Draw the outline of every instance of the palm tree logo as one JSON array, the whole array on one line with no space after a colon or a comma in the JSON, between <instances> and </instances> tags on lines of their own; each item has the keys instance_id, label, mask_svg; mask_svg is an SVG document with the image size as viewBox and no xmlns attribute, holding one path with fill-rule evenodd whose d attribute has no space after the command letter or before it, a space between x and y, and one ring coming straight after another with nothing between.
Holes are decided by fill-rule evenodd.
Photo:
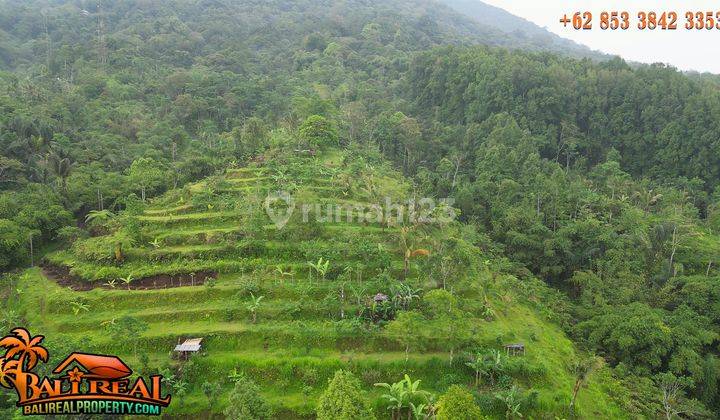
<instances>
[{"instance_id":1,"label":"palm tree logo","mask_svg":"<svg viewBox=\"0 0 720 420\"><path fill-rule=\"evenodd\" d=\"M36 385L39 381L38 376L30 371L37 366L39 360L44 362L48 362L48 353L46 349L39 344L44 340L44 336L40 335L33 337L30 335L29 331L23 328L17 328L12 330L11 334L6 336L0 340L0 348L7 349L5 355L0 358L0 385L6 388L15 388L21 403L29 399L27 390L29 385Z\"/></svg>"}]
</instances>

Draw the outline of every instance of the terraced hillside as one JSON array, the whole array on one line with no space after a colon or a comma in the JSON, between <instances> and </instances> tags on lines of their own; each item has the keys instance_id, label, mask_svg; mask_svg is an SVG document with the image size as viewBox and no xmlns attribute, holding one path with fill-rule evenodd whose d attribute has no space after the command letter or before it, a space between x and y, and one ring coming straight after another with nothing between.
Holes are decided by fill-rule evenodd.
<instances>
[{"instance_id":1,"label":"terraced hillside","mask_svg":"<svg viewBox=\"0 0 720 420\"><path fill-rule=\"evenodd\" d=\"M203 415L223 412L234 373L243 372L258 383L279 418L312 418L317 399L336 370L349 367L362 381L380 418L390 417L381 390L372 384L399 381L405 373L422 381L422 388L439 395L454 383L474 388L474 372L466 365L468 354L481 349L502 350L503 344L523 342L527 355L507 358L503 368L503 383L483 383L476 390L489 414L505 416L504 402L495 395L518 385L518 400L526 414L565 416L575 380L571 367L580 356L560 327L545 317L549 305L562 302L540 282L500 273L498 264L476 247L477 235L443 217L436 223L401 223L397 217L378 221L369 216L375 203L406 203L413 189L381 160L360 153L332 151L316 156L312 152L274 150L247 167L227 169L226 173L169 193L145 205L138 203L120 215L96 214L88 227L96 236L76 241L69 249L48 255L43 268L30 269L19 279L12 297L20 302L20 312L35 334L44 334L56 358L73 348L118 353L142 375L160 370L173 378L168 384L176 399L167 413ZM623 389L601 367L578 395L577 411L584 418L620 418ZM203 351L186 362L173 358L170 352L179 339L204 337ZM392 320L410 311L423 317L423 322L407 328ZM327 218L328 207L347 209L340 217ZM222 383L220 391L205 392L204 382ZM281 217L268 218L266 207L277 217L294 211L285 225ZM280 189L294 198L290 201L281 200Z\"/></svg>"}]
</instances>

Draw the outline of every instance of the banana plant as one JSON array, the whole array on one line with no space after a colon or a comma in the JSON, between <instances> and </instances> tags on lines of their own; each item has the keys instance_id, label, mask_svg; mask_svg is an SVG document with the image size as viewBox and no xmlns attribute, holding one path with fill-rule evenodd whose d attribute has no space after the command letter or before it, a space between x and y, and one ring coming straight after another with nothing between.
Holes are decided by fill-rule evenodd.
<instances>
[{"instance_id":1,"label":"banana plant","mask_svg":"<svg viewBox=\"0 0 720 420\"><path fill-rule=\"evenodd\" d=\"M325 260L321 256L316 263L311 262L307 262L311 269L311 275L313 271L318 273L323 281L326 276L329 269L329 264L330 264L329 260Z\"/></svg>"},{"instance_id":2,"label":"banana plant","mask_svg":"<svg viewBox=\"0 0 720 420\"><path fill-rule=\"evenodd\" d=\"M486 355L481 353L477 353L472 361L465 364L469 367L475 372L475 386L478 387L483 376L489 375L489 366L486 359Z\"/></svg>"},{"instance_id":3,"label":"banana plant","mask_svg":"<svg viewBox=\"0 0 720 420\"><path fill-rule=\"evenodd\" d=\"M409 285L404 283L400 283L393 288L393 300L395 304L403 309L407 310L414 300L420 300L420 294L422 293L422 289L415 289Z\"/></svg>"},{"instance_id":4,"label":"banana plant","mask_svg":"<svg viewBox=\"0 0 720 420\"><path fill-rule=\"evenodd\" d=\"M412 415L415 420L427 420L434 419L435 417L433 412L434 410L433 406L430 404L421 403L417 405L410 401L410 406Z\"/></svg>"},{"instance_id":5,"label":"banana plant","mask_svg":"<svg viewBox=\"0 0 720 420\"><path fill-rule=\"evenodd\" d=\"M519 390L517 386L513 385L511 389L507 391L500 393L496 393L495 396L496 398L504 403L506 407L505 417L509 420L510 419L522 418L523 416L520 410L521 405L520 398L521 398Z\"/></svg>"},{"instance_id":6,"label":"banana plant","mask_svg":"<svg viewBox=\"0 0 720 420\"><path fill-rule=\"evenodd\" d=\"M385 388L388 392L380 397L388 401L387 409L391 412L392 420L399 420L402 410L408 406L408 394L403 381L391 384L385 383L376 383L374 386Z\"/></svg>"},{"instance_id":7,"label":"banana plant","mask_svg":"<svg viewBox=\"0 0 720 420\"><path fill-rule=\"evenodd\" d=\"M100 325L106 328L110 328L112 326L116 325L116 318L112 318L112 319L101 322Z\"/></svg>"},{"instance_id":8,"label":"banana plant","mask_svg":"<svg viewBox=\"0 0 720 420\"><path fill-rule=\"evenodd\" d=\"M294 274L291 270L286 271L284 270L282 265L277 265L275 271L280 277L281 281L281 283L284 283L284 278L289 276L292 281Z\"/></svg>"},{"instance_id":9,"label":"banana plant","mask_svg":"<svg viewBox=\"0 0 720 420\"><path fill-rule=\"evenodd\" d=\"M237 368L233 368L233 370L228 376L229 379L233 382L237 382L244 379L246 376L244 372L245 371L238 371Z\"/></svg>"},{"instance_id":10,"label":"banana plant","mask_svg":"<svg viewBox=\"0 0 720 420\"><path fill-rule=\"evenodd\" d=\"M264 296L260 296L256 297L255 296L251 291L251 298L250 302L246 305L247 309L251 312L252 316L252 323L255 324L257 320L257 310L259 309L262 299L263 301Z\"/></svg>"},{"instance_id":11,"label":"banana plant","mask_svg":"<svg viewBox=\"0 0 720 420\"><path fill-rule=\"evenodd\" d=\"M119 280L126 284L127 288L127 290L130 290L130 286L133 281L135 280L133 276L130 274L129 274L125 277L120 277L120 279Z\"/></svg>"},{"instance_id":12,"label":"banana plant","mask_svg":"<svg viewBox=\"0 0 720 420\"><path fill-rule=\"evenodd\" d=\"M389 392L381 396L388 401L387 409L391 411L392 420L399 420L404 410L408 413L408 418L411 418L415 410L421 411L419 405L423 405L422 411L428 406L432 398L432 394L419 388L421 380L414 381L405 373L404 379L396 383L391 384L385 383L376 383L375 386L385 388ZM422 399L422 403L413 408L414 403Z\"/></svg>"},{"instance_id":13,"label":"banana plant","mask_svg":"<svg viewBox=\"0 0 720 420\"><path fill-rule=\"evenodd\" d=\"M403 250L404 257L403 278L407 278L409 271L411 258L421 256L427 257L432 254L429 250L422 248L414 248L412 244L411 234L413 230L409 227L402 227L400 231L400 244Z\"/></svg>"},{"instance_id":14,"label":"banana plant","mask_svg":"<svg viewBox=\"0 0 720 420\"><path fill-rule=\"evenodd\" d=\"M83 302L79 301L74 301L70 303L74 314L77 316L81 311L85 311L85 312L89 311L89 306Z\"/></svg>"}]
</instances>

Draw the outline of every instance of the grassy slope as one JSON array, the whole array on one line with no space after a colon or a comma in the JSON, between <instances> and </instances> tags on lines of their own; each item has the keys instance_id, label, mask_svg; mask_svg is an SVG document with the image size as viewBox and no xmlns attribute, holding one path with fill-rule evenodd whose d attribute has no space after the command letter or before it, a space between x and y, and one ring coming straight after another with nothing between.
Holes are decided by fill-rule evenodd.
<instances>
[{"instance_id":1,"label":"grassy slope","mask_svg":"<svg viewBox=\"0 0 720 420\"><path fill-rule=\"evenodd\" d=\"M177 365L167 356L180 337L205 336L205 352L184 368L186 377L194 384L182 403L174 404L168 412L204 412L221 409L231 382L226 375L234 369L244 370L257 380L275 409L285 417L310 415L327 379L340 367L352 368L365 384L381 413L380 393L371 383L397 381L405 373L423 380L424 387L440 394L451 382L471 383L472 378L461 364L449 365L449 355L436 349L413 353L406 365L401 347L385 338L379 329L358 329L347 322L338 324L341 303L327 300L327 296L337 291L333 282L308 281L305 259L275 248L283 246L299 247L303 244L269 240L261 258L245 257L233 247L236 237L222 237L218 243L207 244L209 234L234 232L243 222L233 217L233 211L216 206L200 209L164 198L142 214L143 231L152 238L172 238L181 242L159 247L137 246L128 262L113 269L113 274L159 273L217 267L216 259L227 261L215 287L200 286L146 291L96 289L88 292L76 292L58 286L35 269L26 272L20 283L19 310L27 319L34 334L44 334L50 340L63 338L83 347L77 349L119 353L139 370L140 363L127 343L118 343L106 333L105 324L128 314L148 322L149 328L138 341L138 348L150 356L149 366ZM569 368L577 353L573 345L558 326L544 319L532 305L515 293L511 282L498 275L498 295L491 302L498 316L492 322L476 317L469 320L476 328L476 340L484 346L498 348L503 343L519 341L527 344L526 358L534 373L516 380L538 391L539 408L535 417L563 416L574 381ZM622 412L609 395L619 390L603 369L594 375L577 400L579 414L585 418L623 418ZM315 165L306 181L296 178L302 185L318 187L314 179L323 179L323 197L339 196L346 200L362 202L368 198L354 193L341 193L336 169L343 156L337 152L318 161L308 159L307 166ZM394 229L384 230L380 226L340 223L322 232L334 237L343 233L365 237L386 247L392 256L391 271L398 272L403 263L395 246ZM245 168L227 173L227 179L250 179L269 189L284 184L285 180L273 180L267 168ZM102 264L85 261L68 251L55 254L50 260L75 267L77 274L94 281L93 271L102 269ZM254 282L265 299L258 313L259 323L253 324L245 306L248 282ZM219 406L211 409L199 386L205 379L223 381L223 393ZM368 275L362 283L368 296L388 286ZM273 270L276 264L295 269L292 278L283 278ZM356 314L360 306L349 298L343 305L347 314ZM74 314L71 302L84 302L90 310ZM156 252L174 255L171 259L153 260ZM242 262L255 261L247 268ZM383 176L385 184L393 177ZM196 185L189 190L202 190Z\"/></svg>"}]
</instances>

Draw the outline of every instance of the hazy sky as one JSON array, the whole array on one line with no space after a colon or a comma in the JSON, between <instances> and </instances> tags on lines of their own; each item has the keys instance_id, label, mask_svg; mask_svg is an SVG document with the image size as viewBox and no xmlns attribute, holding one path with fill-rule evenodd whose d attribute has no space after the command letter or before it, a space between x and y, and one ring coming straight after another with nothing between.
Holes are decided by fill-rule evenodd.
<instances>
[{"instance_id":1,"label":"hazy sky","mask_svg":"<svg viewBox=\"0 0 720 420\"><path fill-rule=\"evenodd\" d=\"M682 70L690 70L705 71L720 74L720 29L704 30L685 30L685 11L713 11L713 16L720 11L720 1L698 0L668 0L664 1L632 0L573 0L482 0L486 3L494 5L533 22L561 36L575 41L597 50L621 56L626 59L646 63L661 62L668 63ZM636 29L638 11L655 11L659 14L663 11L674 11L678 13L677 29L673 31L657 29L653 31ZM598 25L601 11L628 11L630 15L630 30L601 30ZM588 10L593 13L593 30L575 30L569 25L566 29L559 21L565 12L570 16L575 12Z\"/></svg>"}]
</instances>

